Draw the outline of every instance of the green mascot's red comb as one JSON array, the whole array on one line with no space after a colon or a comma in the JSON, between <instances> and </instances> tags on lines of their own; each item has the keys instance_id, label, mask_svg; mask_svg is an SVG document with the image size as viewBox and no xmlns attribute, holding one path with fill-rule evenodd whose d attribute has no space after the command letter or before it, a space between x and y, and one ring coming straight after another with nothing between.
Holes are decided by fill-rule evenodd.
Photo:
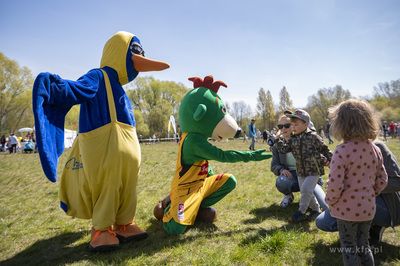
<instances>
[{"instance_id":1,"label":"green mascot's red comb","mask_svg":"<svg viewBox=\"0 0 400 266\"><path fill-rule=\"evenodd\" d=\"M192 77L187 80L193 81L194 85L194 88L203 87L207 88L215 92L216 93L218 93L219 87L222 86L226 88L227 88L227 86L224 82L220 81L215 81L214 83L213 76L211 75L209 75L205 77L204 80L198 77Z\"/></svg>"}]
</instances>

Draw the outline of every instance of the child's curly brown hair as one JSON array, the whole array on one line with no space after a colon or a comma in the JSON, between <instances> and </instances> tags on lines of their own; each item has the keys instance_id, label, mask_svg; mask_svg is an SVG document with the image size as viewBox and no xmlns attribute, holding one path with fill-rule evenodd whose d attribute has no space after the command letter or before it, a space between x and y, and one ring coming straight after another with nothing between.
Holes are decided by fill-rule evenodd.
<instances>
[{"instance_id":1,"label":"child's curly brown hair","mask_svg":"<svg viewBox=\"0 0 400 266\"><path fill-rule=\"evenodd\" d=\"M349 99L333 107L329 108L329 117L331 120L331 126L330 131L333 136L338 139L342 139L346 141L354 139L374 141L379 134L379 121L376 115L377 113L371 105L367 101L360 99Z\"/></svg>"}]
</instances>

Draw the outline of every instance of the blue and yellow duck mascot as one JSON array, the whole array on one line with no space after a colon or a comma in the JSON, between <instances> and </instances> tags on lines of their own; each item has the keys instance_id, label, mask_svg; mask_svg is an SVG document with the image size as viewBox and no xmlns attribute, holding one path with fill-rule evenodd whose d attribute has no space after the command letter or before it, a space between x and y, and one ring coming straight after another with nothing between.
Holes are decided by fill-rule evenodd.
<instances>
[{"instance_id":1,"label":"blue and yellow duck mascot","mask_svg":"<svg viewBox=\"0 0 400 266\"><path fill-rule=\"evenodd\" d=\"M136 133L134 113L130 102L122 86L135 79L139 72L164 70L170 67L167 63L146 58L140 40L129 32L118 32L105 43L99 68L91 70L76 81L66 80L54 74L42 73L36 78L33 89L33 107L38 148L43 170L48 179L54 183L57 179L57 171L58 157L64 152L64 130L65 116L73 105L80 104L79 135L75 140L69 157L63 168L60 184L59 195L61 208L70 216L86 219L92 219L91 240L88 248L93 251L102 251L120 248L120 243L144 238L148 236L147 232L137 226L133 221L135 215L137 199L136 188L141 158L140 148Z\"/></svg>"},{"instance_id":2,"label":"blue and yellow duck mascot","mask_svg":"<svg viewBox=\"0 0 400 266\"><path fill-rule=\"evenodd\" d=\"M187 227L194 224L196 219L203 222L214 222L217 217L217 212L212 206L223 198L236 187L236 178L231 174L225 173L215 175L208 160L214 160L222 162L238 162L259 161L271 158L271 154L264 153L265 149L253 151L224 151L211 144L207 138L212 138L218 141L238 136L242 130L228 113L223 101L217 93L220 86L227 87L223 81L214 81L213 76L209 75L202 79L198 77L188 78L195 83L194 88L184 96L179 109L179 121L182 132L175 174L172 183L170 193L167 197L157 203L154 209L154 216L159 220L163 220L163 227L169 235L178 235L184 233Z\"/></svg>"}]
</instances>

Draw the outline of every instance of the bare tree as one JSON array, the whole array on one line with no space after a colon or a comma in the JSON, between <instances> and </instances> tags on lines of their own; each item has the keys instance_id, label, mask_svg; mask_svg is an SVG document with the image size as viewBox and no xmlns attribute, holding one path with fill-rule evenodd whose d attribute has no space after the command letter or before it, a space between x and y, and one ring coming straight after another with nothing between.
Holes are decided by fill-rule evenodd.
<instances>
[{"instance_id":1,"label":"bare tree","mask_svg":"<svg viewBox=\"0 0 400 266\"><path fill-rule=\"evenodd\" d=\"M233 110L232 111L231 115L235 118L236 122L240 125L242 125L244 121L248 119L251 114L251 107L243 101L239 101L237 102L233 102L231 110Z\"/></svg>"},{"instance_id":2,"label":"bare tree","mask_svg":"<svg viewBox=\"0 0 400 266\"><path fill-rule=\"evenodd\" d=\"M378 87L374 86L375 98L377 95L382 96L388 99L388 104L393 107L398 107L398 103L400 102L400 79L392 81L388 82L378 83Z\"/></svg>"}]
</instances>

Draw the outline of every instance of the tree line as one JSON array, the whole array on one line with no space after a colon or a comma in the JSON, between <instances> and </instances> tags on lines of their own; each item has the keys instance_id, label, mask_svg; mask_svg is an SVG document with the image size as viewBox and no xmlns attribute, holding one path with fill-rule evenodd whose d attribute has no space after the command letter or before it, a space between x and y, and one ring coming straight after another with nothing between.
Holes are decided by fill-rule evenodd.
<instances>
[{"instance_id":1,"label":"tree line","mask_svg":"<svg viewBox=\"0 0 400 266\"><path fill-rule=\"evenodd\" d=\"M167 137L167 130L171 114L178 121L178 112L181 100L190 89L183 84L171 81L163 81L157 80L152 77L138 77L132 82L123 86L132 104L136 121L137 133L144 138L148 138L155 134L159 137ZM239 125L246 131L252 117L257 119L257 128L271 130L277 123L284 110L293 110L297 108L302 108L308 111L316 128L325 127L328 113L328 108L352 97L351 92L338 85L332 88L322 88L308 98L307 106L295 107L285 86L280 89L278 105L274 103L270 90L259 88L255 110L244 101L236 101L226 104L228 111L236 120ZM32 89L34 78L27 67L20 67L17 62L6 57L0 51L0 135L6 135L17 130L22 127L34 127L34 121L32 107ZM373 95L365 98L375 107L383 120L400 122L400 79L381 83L374 87ZM67 115L65 123L66 128L78 130L79 122L79 105L73 107ZM171 135L173 132L171 127Z\"/></svg>"},{"instance_id":2,"label":"tree line","mask_svg":"<svg viewBox=\"0 0 400 266\"><path fill-rule=\"evenodd\" d=\"M319 89L316 93L308 97L308 101L305 107L294 107L291 98L285 86L280 90L278 105L275 105L269 90L265 91L262 87L258 90L257 105L255 112L251 112L251 107L243 101L235 102L232 105L231 113L239 123L241 127L246 129L252 117L259 121L257 127L262 130L266 129L269 131L275 127L284 110L292 110L299 108L306 110L310 114L312 122L317 130L322 127L325 132L326 126L326 121L328 118L328 109L333 106L353 97L350 91L345 89L340 84L334 87ZM362 97L373 105L378 113L378 117L383 121L389 121L400 122L400 79L392 81L380 83L374 87L373 96Z\"/></svg>"}]
</instances>

